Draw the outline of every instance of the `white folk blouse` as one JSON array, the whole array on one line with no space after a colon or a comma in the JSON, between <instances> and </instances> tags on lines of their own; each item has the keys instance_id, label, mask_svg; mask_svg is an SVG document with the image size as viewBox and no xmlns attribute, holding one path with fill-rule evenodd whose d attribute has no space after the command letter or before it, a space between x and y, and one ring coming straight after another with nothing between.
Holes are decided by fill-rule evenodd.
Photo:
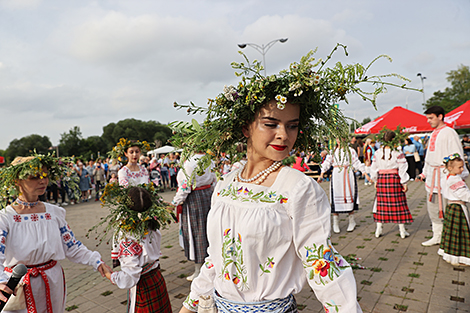
<instances>
[{"instance_id":1,"label":"white folk blouse","mask_svg":"<svg viewBox=\"0 0 470 313\"><path fill-rule=\"evenodd\" d=\"M118 175L118 179L119 185L126 187L131 186L136 186L140 184L148 184L150 180L148 171L145 167L139 164L138 167L139 165L140 170L135 172L131 171L128 167L124 166L119 170Z\"/></svg>"},{"instance_id":2,"label":"white folk blouse","mask_svg":"<svg viewBox=\"0 0 470 313\"><path fill-rule=\"evenodd\" d=\"M470 191L468 187L465 182L460 175L447 175L446 186L444 189L444 197L451 201L457 201L470 202Z\"/></svg>"},{"instance_id":3,"label":"white folk blouse","mask_svg":"<svg viewBox=\"0 0 470 313\"><path fill-rule=\"evenodd\" d=\"M27 265L39 265L54 260L58 261L66 258L73 262L92 266L96 270L102 262L100 254L95 251L91 251L78 240L65 220L66 211L62 208L44 202L46 213L18 214L13 207L8 206L0 212L0 282L8 281L8 275L4 271L4 267L11 267L21 263ZM50 288L50 297L52 301L53 312L63 312L65 308L65 293L63 272L60 264L56 264L53 268L45 270ZM40 275L36 277L30 276L32 291L39 312L46 304L46 293L43 279Z\"/></svg>"},{"instance_id":4,"label":"white folk blouse","mask_svg":"<svg viewBox=\"0 0 470 313\"><path fill-rule=\"evenodd\" d=\"M252 302L282 298L301 292L306 280L326 308L338 307L340 312L362 312L356 300L356 284L351 267L333 248L330 239L330 206L326 194L314 180L291 168L282 167L272 187L236 182L237 171L232 172L218 183L213 194L207 227L209 243L208 256L199 276L192 282L190 294L184 302L184 307L196 312L199 295L212 295L214 288L223 297L233 301Z\"/></svg>"},{"instance_id":5,"label":"white folk blouse","mask_svg":"<svg viewBox=\"0 0 470 313\"><path fill-rule=\"evenodd\" d=\"M376 181L380 170L384 170L397 169L401 184L407 183L410 177L407 172L408 166L405 155L401 152L395 150L391 150L389 147L385 147L385 157L384 154L384 148L381 148L375 152L370 169L370 175L372 180Z\"/></svg>"}]
</instances>

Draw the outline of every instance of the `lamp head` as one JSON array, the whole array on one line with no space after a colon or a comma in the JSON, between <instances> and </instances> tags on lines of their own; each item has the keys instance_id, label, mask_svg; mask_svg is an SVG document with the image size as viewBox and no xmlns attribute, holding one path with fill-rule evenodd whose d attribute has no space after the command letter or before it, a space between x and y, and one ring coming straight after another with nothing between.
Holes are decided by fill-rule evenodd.
<instances>
[{"instance_id":1,"label":"lamp head","mask_svg":"<svg viewBox=\"0 0 470 313\"><path fill-rule=\"evenodd\" d=\"M288 39L289 38L283 38L279 40L281 43L285 43Z\"/></svg>"},{"instance_id":2,"label":"lamp head","mask_svg":"<svg viewBox=\"0 0 470 313\"><path fill-rule=\"evenodd\" d=\"M248 45L244 44L238 44L238 47L242 49L243 49Z\"/></svg>"}]
</instances>

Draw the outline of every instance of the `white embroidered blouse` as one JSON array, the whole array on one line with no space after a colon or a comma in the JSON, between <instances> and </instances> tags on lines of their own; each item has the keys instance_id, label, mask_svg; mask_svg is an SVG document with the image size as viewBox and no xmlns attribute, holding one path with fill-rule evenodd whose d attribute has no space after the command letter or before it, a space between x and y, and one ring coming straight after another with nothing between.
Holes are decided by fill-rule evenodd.
<instances>
[{"instance_id":1,"label":"white embroidered blouse","mask_svg":"<svg viewBox=\"0 0 470 313\"><path fill-rule=\"evenodd\" d=\"M116 285L121 289L129 289L135 286L139 281L143 267L147 264L153 264L148 270L156 268L159 266L159 258L161 254L160 247L161 239L161 235L160 231L150 231L148 235L144 236L140 244L132 237L119 234L119 238L123 238L119 242L119 248L117 258L119 259L121 266L121 271L113 272L111 276L111 282Z\"/></svg>"},{"instance_id":2,"label":"white embroidered blouse","mask_svg":"<svg viewBox=\"0 0 470 313\"><path fill-rule=\"evenodd\" d=\"M372 160L371 168L369 168L370 172L371 180L376 181L380 170L384 170L397 169L401 184L404 184L408 182L409 176L407 172L408 166L405 155L401 152L395 150L391 150L389 147L385 147L385 155L384 152L384 148L381 148L376 151Z\"/></svg>"},{"instance_id":3,"label":"white embroidered blouse","mask_svg":"<svg viewBox=\"0 0 470 313\"><path fill-rule=\"evenodd\" d=\"M447 175L446 186L443 193L444 197L451 201L459 201L470 202L470 190L460 175Z\"/></svg>"},{"instance_id":4,"label":"white embroidered blouse","mask_svg":"<svg viewBox=\"0 0 470 313\"><path fill-rule=\"evenodd\" d=\"M209 243L208 256L199 276L192 282L190 294L184 302L184 307L196 312L199 295L211 295L214 289L223 297L234 301L253 302L287 297L290 293L299 293L307 281L325 307L332 308L333 304L342 312L362 312L356 300L356 284L351 267L334 249L330 241L330 206L326 194L314 180L291 168L283 167L279 173L272 187L236 182L237 171L231 172L218 183L213 194L207 228Z\"/></svg>"},{"instance_id":5,"label":"white embroidered blouse","mask_svg":"<svg viewBox=\"0 0 470 313\"><path fill-rule=\"evenodd\" d=\"M61 260L67 258L73 262L92 266L96 270L102 262L100 254L95 251L91 251L80 242L75 236L65 219L66 211L62 208L44 202L47 211L43 213L23 214L18 214L13 207L8 206L0 212L0 281L7 281L8 277L4 271L4 267L11 267L19 263L30 265L35 265L45 263L51 260Z\"/></svg>"},{"instance_id":6,"label":"white embroidered blouse","mask_svg":"<svg viewBox=\"0 0 470 313\"><path fill-rule=\"evenodd\" d=\"M131 171L128 167L124 166L119 170L118 175L118 179L119 185L126 187L130 185L132 186L136 186L140 184L148 184L150 180L148 171L145 167L139 164L138 167L139 165L140 170L135 172Z\"/></svg>"}]
</instances>

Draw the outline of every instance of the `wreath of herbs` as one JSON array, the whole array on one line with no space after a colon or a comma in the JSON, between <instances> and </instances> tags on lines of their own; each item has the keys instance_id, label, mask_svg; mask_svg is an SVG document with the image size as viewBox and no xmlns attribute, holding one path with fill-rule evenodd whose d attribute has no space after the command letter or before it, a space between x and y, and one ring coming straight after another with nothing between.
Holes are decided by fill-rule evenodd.
<instances>
[{"instance_id":1,"label":"wreath of herbs","mask_svg":"<svg viewBox=\"0 0 470 313\"><path fill-rule=\"evenodd\" d=\"M87 234L87 239L93 231L96 235L95 240L99 240L97 246L105 240L108 245L112 237L117 241L120 234L125 236L130 235L140 243L143 237L149 233L149 229L161 229L176 219L175 215L167 209L168 205L163 200L157 193L152 183L126 187L118 185L117 183L111 183L106 185L103 193L100 199L102 207L108 207L110 212L106 217L101 218L101 221L90 229ZM146 189L150 194L152 201L152 206L144 212L138 212L131 209L133 203L129 195L129 190L134 187L140 187ZM104 227L104 231L98 232L101 227Z\"/></svg>"},{"instance_id":2,"label":"wreath of herbs","mask_svg":"<svg viewBox=\"0 0 470 313\"><path fill-rule=\"evenodd\" d=\"M185 122L174 122L170 124L173 129L172 145L183 149L182 157L187 160L194 152L201 151L208 152L199 162L199 168L195 173L199 175L209 166L211 158L219 158L221 153L225 152L230 155L235 155L237 144L247 142L241 129L254 120L259 109L274 98L279 109L283 109L287 102L300 104L299 129L298 137L294 147L300 150L318 152L318 141L339 138L349 138L349 119L333 105L342 100L348 103L347 94L358 94L363 100L371 102L375 109L377 95L386 91L387 85L405 89L420 90L406 87L406 83L401 85L383 80L392 76L406 82L411 81L398 74L392 74L368 76L367 71L378 59L385 58L391 61L389 56L381 55L376 58L366 67L360 64L343 64L339 61L332 67L327 67L328 62L339 48L348 56L346 46L338 43L325 60L313 58L316 51L311 51L298 62L292 63L287 70L282 70L278 75L262 76L262 63L256 60L251 63L243 52L239 51L246 63L231 63L236 75L242 79L237 86L225 86L222 93L214 99L208 99L208 107L197 106L192 102L188 104L173 103L177 109L187 109L188 114L204 113L206 117L201 126L194 118L191 123ZM358 86L366 82L373 86L373 91L365 91ZM341 147L347 150L347 144Z\"/></svg>"},{"instance_id":3,"label":"wreath of herbs","mask_svg":"<svg viewBox=\"0 0 470 313\"><path fill-rule=\"evenodd\" d=\"M399 148L405 140L405 139L409 137L409 133L408 132L404 132L405 127L396 126L398 127L394 130L391 130L384 126L376 136L376 140L382 144L382 145L390 147L393 150L398 150L398 146ZM391 131L395 133L395 136L392 140L388 141L388 142L384 140L385 133L389 132L387 131Z\"/></svg>"},{"instance_id":4,"label":"wreath of herbs","mask_svg":"<svg viewBox=\"0 0 470 313\"><path fill-rule=\"evenodd\" d=\"M118 142L115 147L113 147L112 151L108 152L109 157L113 159L117 159L121 161L121 158L125 156L125 154L130 147L136 146L140 149L142 154L144 154L149 151L151 150L151 148L150 144L146 141L130 140L126 138L121 138Z\"/></svg>"},{"instance_id":5,"label":"wreath of herbs","mask_svg":"<svg viewBox=\"0 0 470 313\"><path fill-rule=\"evenodd\" d=\"M33 155L26 157L16 157L8 167L0 169L0 205L5 208L9 201L21 195L20 189L17 184L18 180L24 180L34 176L42 179L49 177L49 184L58 184L58 181L69 173L72 170L66 166L70 162L69 158L58 158L54 156L54 153L42 154L38 154L34 150ZM76 181L71 180L69 183L69 187L73 192L78 194L79 190L78 185Z\"/></svg>"}]
</instances>

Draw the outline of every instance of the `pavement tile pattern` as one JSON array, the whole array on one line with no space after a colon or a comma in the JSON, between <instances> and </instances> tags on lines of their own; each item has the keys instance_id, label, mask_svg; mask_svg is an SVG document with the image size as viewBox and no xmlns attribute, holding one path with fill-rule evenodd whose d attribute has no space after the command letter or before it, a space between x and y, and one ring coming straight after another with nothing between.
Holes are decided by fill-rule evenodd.
<instances>
[{"instance_id":1,"label":"pavement tile pattern","mask_svg":"<svg viewBox=\"0 0 470 313\"><path fill-rule=\"evenodd\" d=\"M411 236L404 239L399 237L398 225L385 223L381 238L375 238L375 225L371 211L375 195L374 186L365 186L363 180L359 180L360 209L356 215L357 228L352 232L346 232L348 220L346 215L340 215L341 234L332 234L332 241L336 249L343 255L359 258L358 263L367 269L354 269L357 286L359 303L365 313L386 313L393 312L422 313L439 313L470 312L470 267L455 267L445 262L437 254L438 246L424 247L420 244L432 235L426 207L426 196L423 182L409 182L408 203L414 222L406 227ZM67 311L78 313L126 312L127 291L119 289L89 267L64 260L61 263L65 272L67 284ZM178 225L172 224L169 228L162 231L162 250L161 267L168 289L174 312L178 312L189 291L190 283L185 278L193 273L194 266L192 262L187 261L178 240ZM98 222L100 218L106 215L106 209L102 208L97 201L67 206L67 220L78 239L91 249L98 250L107 264L111 264L110 246L104 243L96 247L97 242L92 234L89 239L85 237L87 230ZM296 297L300 312L325 312L307 284ZM161 194L166 201L170 201L175 193L167 191ZM329 184L325 182L320 185L328 192Z\"/></svg>"}]
</instances>

